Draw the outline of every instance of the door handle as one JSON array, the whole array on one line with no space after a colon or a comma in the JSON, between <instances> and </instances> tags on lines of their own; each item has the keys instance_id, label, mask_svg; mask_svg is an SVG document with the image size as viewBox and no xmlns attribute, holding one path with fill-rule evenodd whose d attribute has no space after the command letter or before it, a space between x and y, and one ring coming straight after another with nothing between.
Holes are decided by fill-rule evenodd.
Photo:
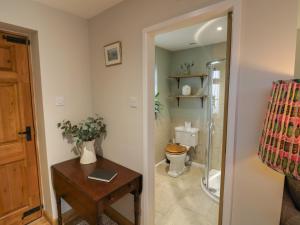
<instances>
[{"instance_id":1,"label":"door handle","mask_svg":"<svg viewBox=\"0 0 300 225\"><path fill-rule=\"evenodd\" d=\"M27 126L25 130L25 131L18 132L18 135L25 135L26 136L26 140L29 141L33 140L32 139L31 134L31 127L29 126Z\"/></svg>"}]
</instances>

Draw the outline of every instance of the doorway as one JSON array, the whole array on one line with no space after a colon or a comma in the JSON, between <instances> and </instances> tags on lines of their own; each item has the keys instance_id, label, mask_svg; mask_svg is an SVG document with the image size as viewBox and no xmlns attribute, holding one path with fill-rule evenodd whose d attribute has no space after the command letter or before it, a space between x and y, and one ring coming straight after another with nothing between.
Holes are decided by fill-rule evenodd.
<instances>
[{"instance_id":1,"label":"doorway","mask_svg":"<svg viewBox=\"0 0 300 225\"><path fill-rule=\"evenodd\" d=\"M0 31L0 175L1 179L0 188L0 224L26 224L39 218L42 214L37 151L36 149L35 130L35 123L30 71L29 46L30 42L27 37L6 32Z\"/></svg>"},{"instance_id":2,"label":"doorway","mask_svg":"<svg viewBox=\"0 0 300 225\"><path fill-rule=\"evenodd\" d=\"M143 32L143 70L144 77L143 84L143 103L144 112L143 115L143 132L144 188L144 220L144 224L155 224L154 220L155 216L155 204L154 197L155 188L154 184L155 176L154 168L155 162L154 130L155 128L154 124L155 116L153 112L154 104L154 89L155 57L155 36L164 33L171 32L178 29L190 26L219 17L226 16L228 12L233 11L234 15L233 22L234 31L232 35L234 39L233 44L230 48L232 51L232 57L227 57L232 59L230 64L229 61L226 61L226 67L230 69L230 82L227 87L230 91L226 97L228 101L228 126L224 136L225 138L223 145L227 150L222 159L223 164L221 168L225 173L221 174L221 180L220 197L220 217L219 224L229 225L231 220L231 212L233 173L233 164L235 140L235 113L237 86L238 66L239 58L240 26L239 22L241 5L237 3L227 1L194 11L147 28ZM224 175L226 179L222 178ZM226 165L226 170L224 169Z\"/></svg>"},{"instance_id":3,"label":"doorway","mask_svg":"<svg viewBox=\"0 0 300 225\"><path fill-rule=\"evenodd\" d=\"M217 225L219 213L222 176L222 161L225 150L223 146L223 140L227 136L223 129L227 122L226 114L227 108L227 102L224 97L228 95L226 87L229 80L229 75L227 65L228 45L228 31L231 25L229 15L215 18L169 32L159 34L155 36L155 73L154 77L155 107L155 161L156 165L155 172L155 225L198 224Z\"/></svg>"}]
</instances>

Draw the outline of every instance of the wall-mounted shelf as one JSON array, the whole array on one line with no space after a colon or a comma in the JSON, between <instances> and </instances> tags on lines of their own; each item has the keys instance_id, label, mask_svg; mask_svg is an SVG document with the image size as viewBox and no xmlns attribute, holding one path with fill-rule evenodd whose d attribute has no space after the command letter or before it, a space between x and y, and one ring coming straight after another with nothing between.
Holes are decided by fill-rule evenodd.
<instances>
[{"instance_id":1,"label":"wall-mounted shelf","mask_svg":"<svg viewBox=\"0 0 300 225\"><path fill-rule=\"evenodd\" d=\"M179 107L180 99L200 99L201 101L201 105L203 109L204 99L208 96L206 95L191 95L187 96L181 95L177 95L179 96L169 96L172 98L176 98L177 100L178 107Z\"/></svg>"},{"instance_id":2,"label":"wall-mounted shelf","mask_svg":"<svg viewBox=\"0 0 300 225\"><path fill-rule=\"evenodd\" d=\"M179 75L169 76L169 79L174 79L176 80L178 84L178 89L180 85L180 80L183 79L196 78L200 78L201 80L201 89L203 86L204 78L208 76L207 74L195 74L191 75Z\"/></svg>"}]
</instances>

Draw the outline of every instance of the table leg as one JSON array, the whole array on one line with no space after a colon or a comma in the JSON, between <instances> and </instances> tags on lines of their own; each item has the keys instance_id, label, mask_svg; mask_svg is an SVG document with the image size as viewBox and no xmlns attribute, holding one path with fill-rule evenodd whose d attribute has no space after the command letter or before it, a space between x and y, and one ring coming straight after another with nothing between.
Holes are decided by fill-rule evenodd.
<instances>
[{"instance_id":1,"label":"table leg","mask_svg":"<svg viewBox=\"0 0 300 225\"><path fill-rule=\"evenodd\" d=\"M62 219L61 204L61 197L59 195L55 195L56 199L57 208L58 220L57 219L58 225L62 225Z\"/></svg>"},{"instance_id":2,"label":"table leg","mask_svg":"<svg viewBox=\"0 0 300 225\"><path fill-rule=\"evenodd\" d=\"M97 225L103 225L103 216L104 208L102 203L100 203L98 204L97 219Z\"/></svg>"},{"instance_id":3,"label":"table leg","mask_svg":"<svg viewBox=\"0 0 300 225\"><path fill-rule=\"evenodd\" d=\"M141 201L140 194L139 190L136 190L134 193L134 211L135 221L135 225L140 225L141 223L141 217L140 219L141 215Z\"/></svg>"}]
</instances>

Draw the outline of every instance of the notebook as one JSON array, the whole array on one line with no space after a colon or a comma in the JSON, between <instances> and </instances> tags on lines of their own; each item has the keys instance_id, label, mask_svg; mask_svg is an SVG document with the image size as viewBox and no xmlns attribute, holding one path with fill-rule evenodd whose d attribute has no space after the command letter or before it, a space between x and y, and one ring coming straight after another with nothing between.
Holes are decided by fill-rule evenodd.
<instances>
[{"instance_id":1,"label":"notebook","mask_svg":"<svg viewBox=\"0 0 300 225\"><path fill-rule=\"evenodd\" d=\"M116 171L104 169L96 169L87 177L90 179L96 180L100 181L109 182L114 178L116 177L118 173Z\"/></svg>"}]
</instances>

